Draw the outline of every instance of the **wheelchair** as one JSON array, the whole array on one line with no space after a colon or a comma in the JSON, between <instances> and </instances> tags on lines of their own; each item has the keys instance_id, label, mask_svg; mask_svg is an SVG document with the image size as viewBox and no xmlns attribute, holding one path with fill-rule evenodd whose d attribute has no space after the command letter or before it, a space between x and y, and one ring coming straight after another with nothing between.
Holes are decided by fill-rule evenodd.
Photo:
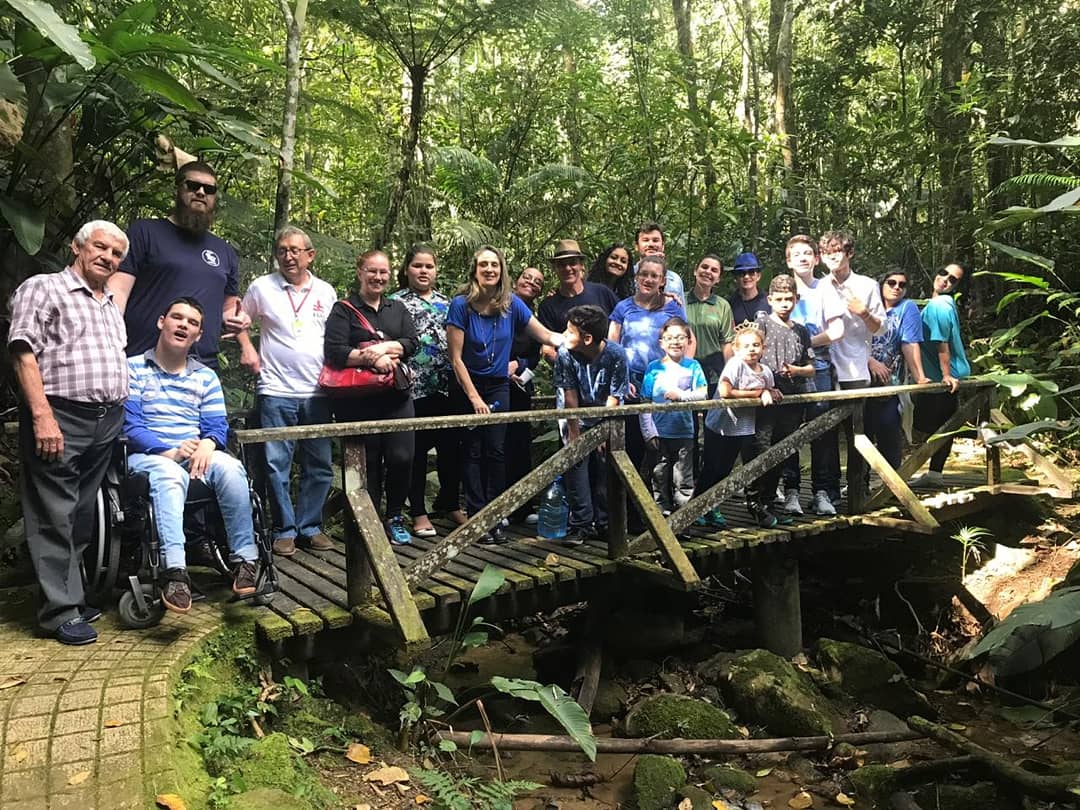
<instances>
[{"instance_id":1,"label":"wheelchair","mask_svg":"<svg viewBox=\"0 0 1080 810\"><path fill-rule=\"evenodd\" d=\"M129 471L127 440L121 436L105 480L97 495L92 540L83 554L82 569L86 598L90 603L103 604L112 597L118 587L123 589L117 606L121 621L127 628L142 629L156 626L167 612L160 595L165 584L160 540L156 531L153 505L150 498L149 474ZM213 491L204 481L191 479L183 516L188 565L207 567L226 577L231 577L230 552L224 527ZM273 560L271 530L263 499L248 475L248 482L255 542L258 554L255 593L238 599L249 599L258 604L267 604L279 587ZM237 454L244 461L243 447Z\"/></svg>"}]
</instances>

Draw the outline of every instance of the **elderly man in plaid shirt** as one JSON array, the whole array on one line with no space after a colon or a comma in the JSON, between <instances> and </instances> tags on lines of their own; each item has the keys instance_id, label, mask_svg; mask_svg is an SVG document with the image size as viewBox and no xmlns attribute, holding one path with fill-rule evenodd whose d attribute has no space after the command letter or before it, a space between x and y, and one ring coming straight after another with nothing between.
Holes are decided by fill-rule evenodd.
<instances>
[{"instance_id":1,"label":"elderly man in plaid shirt","mask_svg":"<svg viewBox=\"0 0 1080 810\"><path fill-rule=\"evenodd\" d=\"M95 499L112 456L112 446L123 425L123 403L128 394L128 372L124 350L127 338L123 318L106 285L128 252L128 238L114 223L99 220L87 223L77 232L71 246L75 260L61 272L33 276L18 287L11 301L12 318L7 342L22 396L19 411L20 453L22 472L21 496L28 547L41 589L43 603L37 616L41 630L65 644L79 645L93 643L98 636L89 623L100 616L100 610L86 605L79 565L93 528Z\"/></svg>"}]
</instances>

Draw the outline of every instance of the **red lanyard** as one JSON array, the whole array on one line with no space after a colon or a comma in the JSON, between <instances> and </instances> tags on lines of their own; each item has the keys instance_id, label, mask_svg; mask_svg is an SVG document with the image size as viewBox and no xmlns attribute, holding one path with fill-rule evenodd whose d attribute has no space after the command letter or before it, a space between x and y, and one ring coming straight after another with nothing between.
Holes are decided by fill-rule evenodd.
<instances>
[{"instance_id":1,"label":"red lanyard","mask_svg":"<svg viewBox=\"0 0 1080 810\"><path fill-rule=\"evenodd\" d=\"M298 320L300 311L310 294L313 288L313 284L305 294L298 305L294 303L291 289L286 286L286 291L289 298L290 305L294 314L294 318Z\"/></svg>"}]
</instances>

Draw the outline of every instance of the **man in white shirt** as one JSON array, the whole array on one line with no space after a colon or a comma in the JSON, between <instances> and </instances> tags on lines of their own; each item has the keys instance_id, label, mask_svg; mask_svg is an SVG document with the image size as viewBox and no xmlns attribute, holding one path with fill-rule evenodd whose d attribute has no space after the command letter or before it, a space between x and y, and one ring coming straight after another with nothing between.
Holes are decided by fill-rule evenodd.
<instances>
[{"instance_id":1,"label":"man in white shirt","mask_svg":"<svg viewBox=\"0 0 1080 810\"><path fill-rule=\"evenodd\" d=\"M331 421L330 406L317 385L323 362L323 342L326 319L337 298L334 288L309 272L316 253L307 234L295 226L285 226L275 237L275 256L278 271L254 280L243 299L243 309L260 328L260 343L257 351L245 333L240 334L242 366L258 375L259 415L261 427L273 427L322 424ZM322 510L332 482L331 439L322 438L299 440L300 482L295 510L290 493L290 477L295 441L266 442L265 449L274 528L273 551L287 557L295 553L297 540L315 549L332 549L332 541L321 532Z\"/></svg>"}]
</instances>

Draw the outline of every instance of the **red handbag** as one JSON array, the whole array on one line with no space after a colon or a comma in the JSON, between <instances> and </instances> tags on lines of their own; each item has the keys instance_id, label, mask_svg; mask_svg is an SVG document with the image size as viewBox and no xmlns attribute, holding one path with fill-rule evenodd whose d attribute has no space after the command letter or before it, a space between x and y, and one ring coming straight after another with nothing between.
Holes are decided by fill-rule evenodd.
<instances>
[{"instance_id":1,"label":"red handbag","mask_svg":"<svg viewBox=\"0 0 1080 810\"><path fill-rule=\"evenodd\" d=\"M381 372L365 367L333 368L324 361L318 380L319 387L328 395L335 397L365 397L394 392L404 394L411 390L414 380L412 370L403 362L398 362L391 371ZM377 338L381 338L381 333L373 327L363 314L344 299L341 303L356 315L362 327ZM378 339L360 341L356 348L361 349L382 341Z\"/></svg>"}]
</instances>

